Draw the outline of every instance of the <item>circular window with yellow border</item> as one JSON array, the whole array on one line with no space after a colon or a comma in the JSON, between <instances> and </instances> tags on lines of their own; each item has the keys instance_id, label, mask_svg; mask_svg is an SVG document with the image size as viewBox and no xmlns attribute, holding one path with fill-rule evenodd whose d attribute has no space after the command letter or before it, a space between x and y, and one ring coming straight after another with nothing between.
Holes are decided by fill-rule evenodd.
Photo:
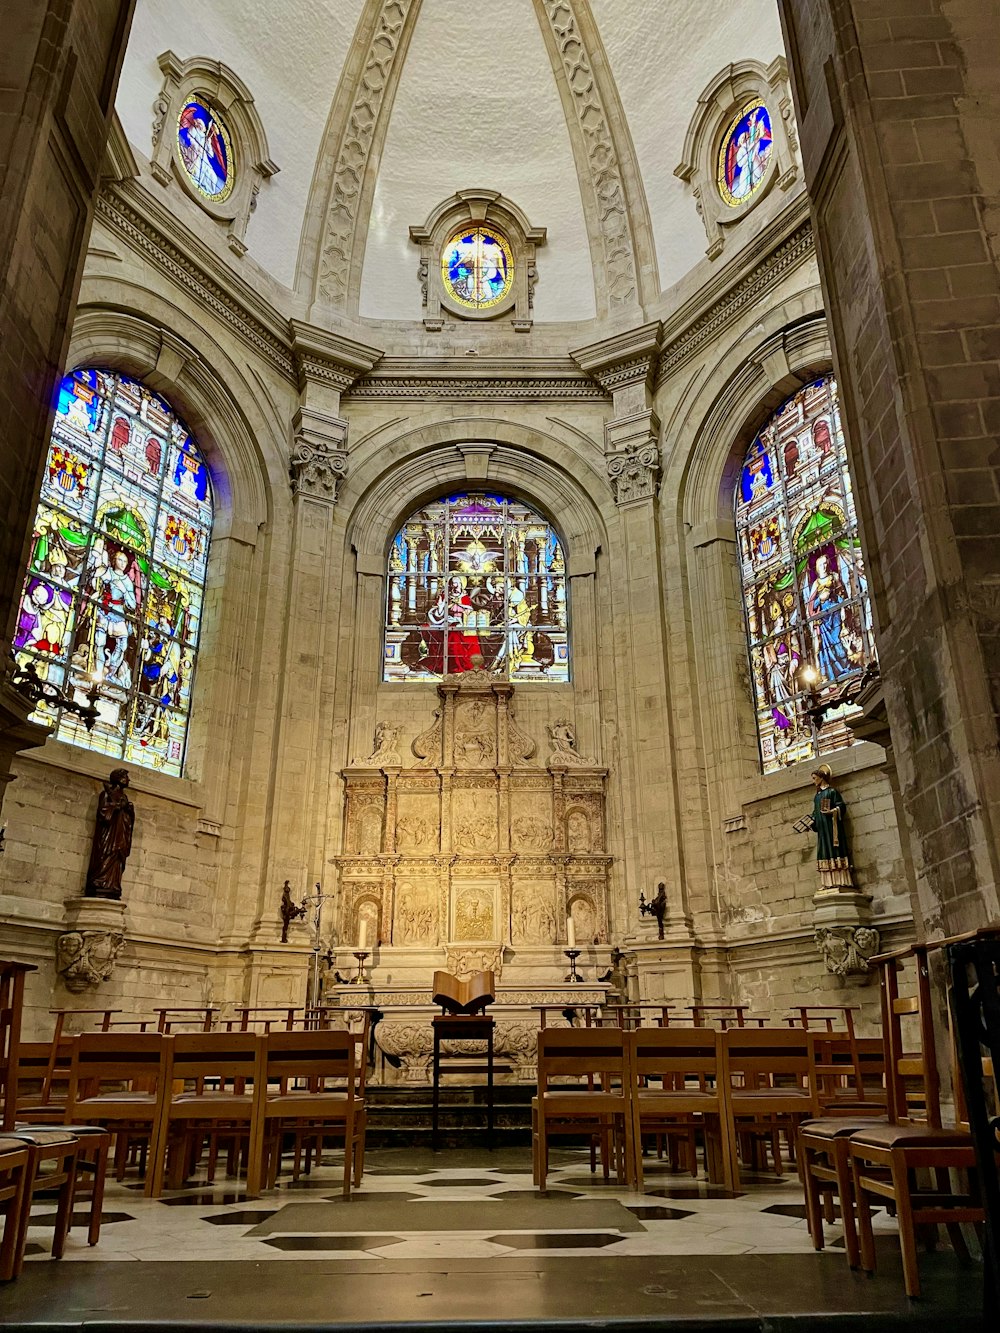
<instances>
[{"instance_id":1,"label":"circular window with yellow border","mask_svg":"<svg viewBox=\"0 0 1000 1333\"><path fill-rule=\"evenodd\" d=\"M200 195L214 203L219 203L226 199L233 189L235 178L231 139L227 127L207 104L195 97L186 102L178 117L177 141L180 160L189 182Z\"/></svg>"},{"instance_id":2,"label":"circular window with yellow border","mask_svg":"<svg viewBox=\"0 0 1000 1333\"><path fill-rule=\"evenodd\" d=\"M514 278L514 258L509 242L498 230L484 226L467 226L454 233L444 246L441 262L442 279L445 292L457 305L472 310L487 310L500 304L510 293Z\"/></svg>"},{"instance_id":3,"label":"circular window with yellow border","mask_svg":"<svg viewBox=\"0 0 1000 1333\"><path fill-rule=\"evenodd\" d=\"M773 149L770 115L765 104L757 98L739 109L722 137L718 160L717 183L720 194L725 203L732 207L738 207L746 203L763 185Z\"/></svg>"}]
</instances>

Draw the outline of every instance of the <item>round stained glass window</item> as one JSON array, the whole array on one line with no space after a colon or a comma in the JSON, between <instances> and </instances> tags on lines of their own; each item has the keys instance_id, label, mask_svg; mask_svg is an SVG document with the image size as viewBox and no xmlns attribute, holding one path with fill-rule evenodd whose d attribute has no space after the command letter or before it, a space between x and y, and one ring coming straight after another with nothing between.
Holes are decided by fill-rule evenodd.
<instances>
[{"instance_id":1,"label":"round stained glass window","mask_svg":"<svg viewBox=\"0 0 1000 1333\"><path fill-rule=\"evenodd\" d=\"M177 135L179 155L184 172L197 192L212 202L221 202L230 194L234 183L234 167L230 134L225 125L213 110L200 100L188 100L178 118Z\"/></svg>"},{"instance_id":2,"label":"round stained glass window","mask_svg":"<svg viewBox=\"0 0 1000 1333\"><path fill-rule=\"evenodd\" d=\"M733 207L741 206L758 191L765 179L773 147L770 117L766 106L759 100L754 100L741 108L728 127L723 137L719 155L717 180L719 191L725 203Z\"/></svg>"},{"instance_id":3,"label":"round stained glass window","mask_svg":"<svg viewBox=\"0 0 1000 1333\"><path fill-rule=\"evenodd\" d=\"M475 310L489 309L499 304L510 292L514 277L514 262L510 245L506 238L496 230L482 226L462 229L454 234L445 245L441 261L443 285L448 296L462 307Z\"/></svg>"}]
</instances>

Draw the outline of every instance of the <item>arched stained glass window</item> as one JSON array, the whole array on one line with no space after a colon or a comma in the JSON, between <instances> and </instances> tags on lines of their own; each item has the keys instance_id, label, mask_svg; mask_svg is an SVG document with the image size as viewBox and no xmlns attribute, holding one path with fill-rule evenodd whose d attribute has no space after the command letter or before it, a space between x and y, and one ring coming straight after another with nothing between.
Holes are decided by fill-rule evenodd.
<instances>
[{"instance_id":1,"label":"arched stained glass window","mask_svg":"<svg viewBox=\"0 0 1000 1333\"><path fill-rule=\"evenodd\" d=\"M845 722L857 709L840 701L846 685L875 660L872 618L834 378L830 375L806 386L783 404L747 450L734 501L743 597L762 766L765 773L850 745L855 738ZM819 720L807 710L832 701L833 705Z\"/></svg>"},{"instance_id":2,"label":"arched stained glass window","mask_svg":"<svg viewBox=\"0 0 1000 1333\"><path fill-rule=\"evenodd\" d=\"M389 551L383 680L429 681L471 669L478 655L484 666L514 681L568 681L569 669L565 564L561 544L549 523L526 505L505 496L481 492L463 492L439 499L414 512L396 535Z\"/></svg>"},{"instance_id":3,"label":"arched stained glass window","mask_svg":"<svg viewBox=\"0 0 1000 1333\"><path fill-rule=\"evenodd\" d=\"M81 704L97 682L99 718L89 732L76 715L40 704L37 719L55 725L57 738L177 776L182 772L201 618L213 512L209 472L192 438L169 404L136 380L120 373L86 368L65 377L60 386L29 564L20 603L14 641L17 659Z\"/></svg>"}]
</instances>

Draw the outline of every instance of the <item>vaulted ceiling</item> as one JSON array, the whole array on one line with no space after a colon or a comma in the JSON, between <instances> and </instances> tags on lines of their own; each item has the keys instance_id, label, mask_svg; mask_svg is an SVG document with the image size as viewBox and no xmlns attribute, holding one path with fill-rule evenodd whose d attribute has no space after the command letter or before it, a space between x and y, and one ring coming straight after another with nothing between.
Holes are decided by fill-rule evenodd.
<instances>
[{"instance_id":1,"label":"vaulted ceiling","mask_svg":"<svg viewBox=\"0 0 1000 1333\"><path fill-rule=\"evenodd\" d=\"M538 254L537 320L582 320L607 312L609 254L607 182L618 192L628 215L632 278L638 302L675 284L704 256L705 235L688 188L674 174L699 93L724 66L746 58L769 62L782 50L775 0L500 0L462 7L449 0L249 0L139 0L118 96L118 113L134 149L149 157L153 103L163 81L156 59L163 51L222 60L249 86L280 172L265 184L247 234L248 258L308 299L368 319L420 319L417 255L407 231L458 188L497 189L549 234ZM346 211L342 206L345 173L363 178ZM595 125L609 127L608 143L595 147Z\"/></svg>"}]
</instances>

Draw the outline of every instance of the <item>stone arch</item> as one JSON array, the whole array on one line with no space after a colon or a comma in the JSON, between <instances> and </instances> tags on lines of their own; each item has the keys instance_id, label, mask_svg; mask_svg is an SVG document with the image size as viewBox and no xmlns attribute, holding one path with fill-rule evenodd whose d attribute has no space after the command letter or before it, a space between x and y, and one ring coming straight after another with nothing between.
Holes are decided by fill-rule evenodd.
<instances>
[{"instance_id":1,"label":"stone arch","mask_svg":"<svg viewBox=\"0 0 1000 1333\"><path fill-rule=\"evenodd\" d=\"M366 563L384 560L393 536L410 511L452 486L493 484L511 490L536 507L552 521L564 545L569 575L586 570L606 541L608 529L618 522L611 495L596 455L593 463L558 437L509 421L471 416L417 426L379 446L353 465L339 502L346 512L349 544Z\"/></svg>"},{"instance_id":2,"label":"stone arch","mask_svg":"<svg viewBox=\"0 0 1000 1333\"><path fill-rule=\"evenodd\" d=\"M172 330L179 324L174 310L169 324L166 309L161 320L107 305L82 305L74 324L67 364L71 368L84 364L118 369L137 377L168 399L194 433L209 464L216 495L216 536L227 536L238 526L244 540L255 540L256 532L271 516L276 477L269 472L259 441L272 433L262 418L252 423L244 407L255 400L251 388L214 343L210 353Z\"/></svg>"}]
</instances>

